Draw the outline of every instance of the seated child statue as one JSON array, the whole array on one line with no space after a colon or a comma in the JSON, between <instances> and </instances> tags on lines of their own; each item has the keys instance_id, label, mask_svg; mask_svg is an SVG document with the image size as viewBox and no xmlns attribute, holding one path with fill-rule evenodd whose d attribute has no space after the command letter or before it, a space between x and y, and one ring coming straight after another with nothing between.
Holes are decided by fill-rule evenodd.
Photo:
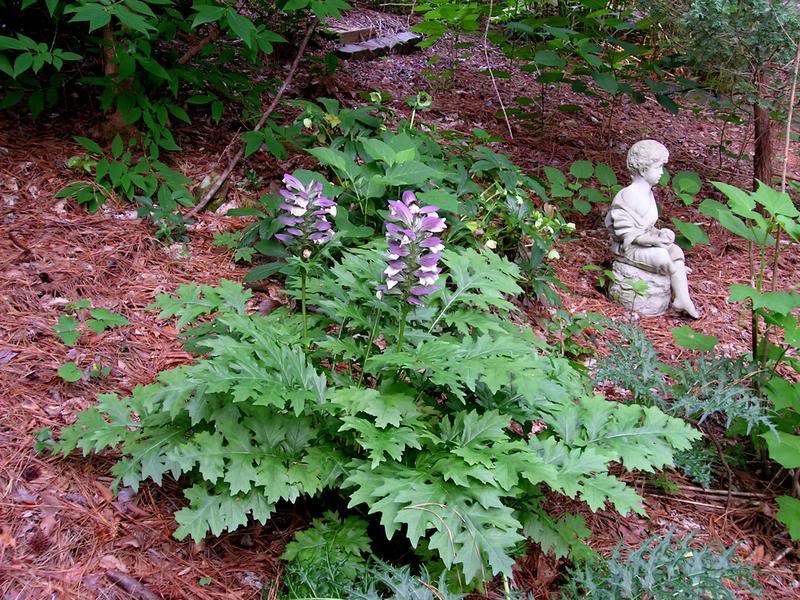
<instances>
[{"instance_id":1,"label":"seated child statue","mask_svg":"<svg viewBox=\"0 0 800 600\"><path fill-rule=\"evenodd\" d=\"M687 275L690 271L686 266L683 251L675 243L675 233L669 229L659 229L654 226L659 216L652 189L659 181L669 157L668 148L654 140L642 140L632 145L627 156L627 166L632 178L632 183L617 193L606 216L605 223L610 232L614 259L627 263L642 270L669 276L673 296L672 307L696 319L699 315L689 295Z\"/></svg>"}]
</instances>

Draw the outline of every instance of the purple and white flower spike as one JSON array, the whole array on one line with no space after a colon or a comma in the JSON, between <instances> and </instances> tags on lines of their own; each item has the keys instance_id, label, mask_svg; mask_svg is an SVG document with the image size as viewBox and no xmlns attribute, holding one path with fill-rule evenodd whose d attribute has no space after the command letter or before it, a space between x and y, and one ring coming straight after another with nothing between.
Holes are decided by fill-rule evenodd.
<instances>
[{"instance_id":1,"label":"purple and white flower spike","mask_svg":"<svg viewBox=\"0 0 800 600\"><path fill-rule=\"evenodd\" d=\"M444 247L440 239L435 234L443 232L446 227L445 220L437 214L438 206L418 206L415 194L409 190L402 194L402 199L389 202L390 215L386 225L386 233L389 249L387 267L384 271L385 283L376 288L379 299L385 294L398 294L403 296L406 302L412 305L424 305L423 297L437 290L442 286L436 286L441 270L438 265Z\"/></svg>"},{"instance_id":2,"label":"purple and white flower spike","mask_svg":"<svg viewBox=\"0 0 800 600\"><path fill-rule=\"evenodd\" d=\"M327 220L327 216L336 217L336 203L322 194L323 186L319 181L312 181L307 187L291 174L284 174L283 181L286 187L279 192L285 200L280 206L282 213L277 219L284 227L280 233L275 234L275 238L289 246L297 245L304 248L310 245L321 245L326 243L334 237L333 224Z\"/></svg>"}]
</instances>

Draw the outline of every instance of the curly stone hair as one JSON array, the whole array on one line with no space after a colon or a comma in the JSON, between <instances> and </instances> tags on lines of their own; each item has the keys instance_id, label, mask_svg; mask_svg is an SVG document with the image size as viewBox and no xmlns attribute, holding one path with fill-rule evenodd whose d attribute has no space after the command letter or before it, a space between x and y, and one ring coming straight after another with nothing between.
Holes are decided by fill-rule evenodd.
<instances>
[{"instance_id":1,"label":"curly stone hair","mask_svg":"<svg viewBox=\"0 0 800 600\"><path fill-rule=\"evenodd\" d=\"M669 151L664 145L655 140L646 139L635 143L630 148L627 155L627 168L632 175L641 175L652 166L658 164L665 164L669 158Z\"/></svg>"}]
</instances>

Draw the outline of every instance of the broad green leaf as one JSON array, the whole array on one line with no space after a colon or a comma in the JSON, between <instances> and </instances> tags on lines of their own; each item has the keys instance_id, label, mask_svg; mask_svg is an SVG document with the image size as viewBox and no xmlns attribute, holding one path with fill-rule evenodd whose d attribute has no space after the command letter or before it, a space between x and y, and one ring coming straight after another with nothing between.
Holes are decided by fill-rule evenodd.
<instances>
[{"instance_id":1,"label":"broad green leaf","mask_svg":"<svg viewBox=\"0 0 800 600\"><path fill-rule=\"evenodd\" d=\"M13 77L17 78L28 69L32 66L34 57L31 53L25 52L17 56L14 62L13 69Z\"/></svg>"},{"instance_id":2,"label":"broad green leaf","mask_svg":"<svg viewBox=\"0 0 800 600\"><path fill-rule=\"evenodd\" d=\"M460 209L459 201L455 193L447 189L437 189L425 192L420 192L416 194L417 198L426 204L435 205L442 211L458 213Z\"/></svg>"},{"instance_id":3,"label":"broad green leaf","mask_svg":"<svg viewBox=\"0 0 800 600\"><path fill-rule=\"evenodd\" d=\"M362 140L362 144L369 157L374 160L379 160L384 162L391 167L396 161L396 152L387 144L379 140L372 138L367 138Z\"/></svg>"},{"instance_id":4,"label":"broad green leaf","mask_svg":"<svg viewBox=\"0 0 800 600\"><path fill-rule=\"evenodd\" d=\"M567 65L565 61L557 52L550 50L538 50L534 56L534 62L542 66L561 68Z\"/></svg>"},{"instance_id":5,"label":"broad green leaf","mask_svg":"<svg viewBox=\"0 0 800 600\"><path fill-rule=\"evenodd\" d=\"M79 381L82 377L83 373L77 365L73 362L67 362L60 366L56 373L65 381L71 383Z\"/></svg>"},{"instance_id":6,"label":"broad green leaf","mask_svg":"<svg viewBox=\"0 0 800 600\"><path fill-rule=\"evenodd\" d=\"M442 172L432 168L417 160L411 160L399 164L395 164L386 171L386 175L380 178L383 183L394 186L420 186L425 184L430 180L437 181L441 181L445 175Z\"/></svg>"},{"instance_id":7,"label":"broad green leaf","mask_svg":"<svg viewBox=\"0 0 800 600\"><path fill-rule=\"evenodd\" d=\"M625 516L632 511L640 515L645 515L646 513L642 505L642 499L633 489L617 479L616 477L604 474L599 474L581 481L580 494L581 499L587 503L592 511L596 512L605 507L607 502L613 504L616 511Z\"/></svg>"},{"instance_id":8,"label":"broad green leaf","mask_svg":"<svg viewBox=\"0 0 800 600\"><path fill-rule=\"evenodd\" d=\"M675 173L672 179L672 186L676 193L679 194L685 193L694 196L700 191L702 184L699 176L696 172L690 171L680 171L682 172Z\"/></svg>"},{"instance_id":9,"label":"broad green leaf","mask_svg":"<svg viewBox=\"0 0 800 600\"><path fill-rule=\"evenodd\" d=\"M193 7L197 12L192 22L191 26L193 29L203 24L218 21L225 13L225 8L222 6L202 5L194 4Z\"/></svg>"},{"instance_id":10,"label":"broad green leaf","mask_svg":"<svg viewBox=\"0 0 800 600\"><path fill-rule=\"evenodd\" d=\"M595 177L602 186L610 187L618 184L618 180L612 168L603 163L600 163L595 166Z\"/></svg>"},{"instance_id":11,"label":"broad green leaf","mask_svg":"<svg viewBox=\"0 0 800 600\"><path fill-rule=\"evenodd\" d=\"M0 50L16 50L33 49L28 47L25 42L20 39L14 38L7 36L0 35Z\"/></svg>"},{"instance_id":12,"label":"broad green leaf","mask_svg":"<svg viewBox=\"0 0 800 600\"><path fill-rule=\"evenodd\" d=\"M710 241L707 234L700 225L693 223L685 222L673 217L672 222L676 229L684 236L691 246L705 244L709 244Z\"/></svg>"},{"instance_id":13,"label":"broad green leaf","mask_svg":"<svg viewBox=\"0 0 800 600\"><path fill-rule=\"evenodd\" d=\"M594 173L594 167L591 161L585 160L580 160L572 163L570 170L570 174L577 179L590 179Z\"/></svg>"},{"instance_id":14,"label":"broad green leaf","mask_svg":"<svg viewBox=\"0 0 800 600\"><path fill-rule=\"evenodd\" d=\"M253 48L253 39L256 29L251 20L245 16L238 14L233 8L228 8L226 12L226 18L228 25L235 35L245 43L248 47Z\"/></svg>"},{"instance_id":15,"label":"broad green leaf","mask_svg":"<svg viewBox=\"0 0 800 600\"><path fill-rule=\"evenodd\" d=\"M103 150L97 143L90 139L84 137L78 136L74 136L73 139L81 145L87 151L92 154L103 155Z\"/></svg>"},{"instance_id":16,"label":"broad green leaf","mask_svg":"<svg viewBox=\"0 0 800 600\"><path fill-rule=\"evenodd\" d=\"M573 208L578 212L583 215L588 215L591 211L592 206L590 202L582 199L573 199Z\"/></svg>"},{"instance_id":17,"label":"broad green leaf","mask_svg":"<svg viewBox=\"0 0 800 600\"><path fill-rule=\"evenodd\" d=\"M124 150L124 145L121 137L118 133L114 138L111 145L112 155L114 159L119 159L122 154Z\"/></svg>"},{"instance_id":18,"label":"broad green leaf","mask_svg":"<svg viewBox=\"0 0 800 600\"><path fill-rule=\"evenodd\" d=\"M523 530L526 536L532 538L534 542L538 543L544 553L560 558L570 557L574 558L587 557L589 548L582 540L589 538L591 532L586 526L584 516L567 514L556 520L545 513L528 514L523 520Z\"/></svg>"},{"instance_id":19,"label":"broad green leaf","mask_svg":"<svg viewBox=\"0 0 800 600\"><path fill-rule=\"evenodd\" d=\"M757 190L752 196L755 201L762 206L772 215L782 215L786 217L793 218L800 216L800 212L796 207L787 193L782 193L759 181Z\"/></svg>"},{"instance_id":20,"label":"broad green leaf","mask_svg":"<svg viewBox=\"0 0 800 600\"><path fill-rule=\"evenodd\" d=\"M782 411L789 408L800 414L800 383L792 383L781 377L776 376L769 381L766 387L766 393L773 406L776 411Z\"/></svg>"},{"instance_id":21,"label":"broad green leaf","mask_svg":"<svg viewBox=\"0 0 800 600\"><path fill-rule=\"evenodd\" d=\"M729 206L735 214L748 218L754 209L756 204L749 193L735 186L721 182L714 181L710 182L727 197Z\"/></svg>"},{"instance_id":22,"label":"broad green leaf","mask_svg":"<svg viewBox=\"0 0 800 600\"><path fill-rule=\"evenodd\" d=\"M274 262L266 263L255 267L249 271L245 277L245 282L252 282L266 279L279 272L283 272L288 268L286 263L281 261L276 261Z\"/></svg>"},{"instance_id":23,"label":"broad green leaf","mask_svg":"<svg viewBox=\"0 0 800 600\"><path fill-rule=\"evenodd\" d=\"M375 418L375 424L379 429L384 429L390 425L398 428L406 418L420 415L413 397L402 394L392 394L382 393L377 390L368 388L347 388L337 390L329 397L329 401L344 408L348 414L353 415L363 412Z\"/></svg>"},{"instance_id":24,"label":"broad green leaf","mask_svg":"<svg viewBox=\"0 0 800 600\"><path fill-rule=\"evenodd\" d=\"M760 435L767 443L770 458L786 469L791 469L800 468L800 436L780 431L775 431L765 433Z\"/></svg>"},{"instance_id":25,"label":"broad green leaf","mask_svg":"<svg viewBox=\"0 0 800 600\"><path fill-rule=\"evenodd\" d=\"M608 93L613 96L619 91L619 85L615 77L611 73L595 71L591 75L592 77L599 86Z\"/></svg>"},{"instance_id":26,"label":"broad green leaf","mask_svg":"<svg viewBox=\"0 0 800 600\"><path fill-rule=\"evenodd\" d=\"M262 133L259 131L249 131L244 133L241 137L245 144L245 151L244 156L247 157L256 152L261 146L264 141Z\"/></svg>"},{"instance_id":27,"label":"broad green leaf","mask_svg":"<svg viewBox=\"0 0 800 600\"><path fill-rule=\"evenodd\" d=\"M347 172L347 163L352 161L349 157L340 151L325 147L321 147L319 148L313 148L307 151L311 154L324 165L330 166L342 172Z\"/></svg>"},{"instance_id":28,"label":"broad green leaf","mask_svg":"<svg viewBox=\"0 0 800 600\"><path fill-rule=\"evenodd\" d=\"M143 34L147 35L150 30L155 30L155 27L147 21L144 17L129 10L125 6L119 5L112 5L110 9L110 13L117 17L117 18L125 27Z\"/></svg>"},{"instance_id":29,"label":"broad green leaf","mask_svg":"<svg viewBox=\"0 0 800 600\"><path fill-rule=\"evenodd\" d=\"M779 509L776 514L776 518L787 527L790 537L795 541L800 540L800 500L790 496L781 496L777 498L777 502Z\"/></svg>"},{"instance_id":30,"label":"broad green leaf","mask_svg":"<svg viewBox=\"0 0 800 600\"><path fill-rule=\"evenodd\" d=\"M787 315L796 308L800 307L800 293L779 291L773 292L760 292L748 285L738 284L732 284L729 289L729 299L733 302L737 302L748 299L752 301L754 309L766 309L783 315Z\"/></svg>"},{"instance_id":31,"label":"broad green leaf","mask_svg":"<svg viewBox=\"0 0 800 600\"><path fill-rule=\"evenodd\" d=\"M161 80L169 81L172 78L165 68L153 59L137 55L137 62L147 71Z\"/></svg>"},{"instance_id":32,"label":"broad green leaf","mask_svg":"<svg viewBox=\"0 0 800 600\"><path fill-rule=\"evenodd\" d=\"M657 102L672 114L676 114L680 111L680 106L674 101L670 95L664 94L656 94L655 97Z\"/></svg>"},{"instance_id":33,"label":"broad green leaf","mask_svg":"<svg viewBox=\"0 0 800 600\"><path fill-rule=\"evenodd\" d=\"M543 169L546 177L551 184L555 185L559 184L562 185L566 185L566 178L563 172L555 167L545 166Z\"/></svg>"},{"instance_id":34,"label":"broad green leaf","mask_svg":"<svg viewBox=\"0 0 800 600\"><path fill-rule=\"evenodd\" d=\"M676 344L684 348L706 352L712 351L719 342L718 337L706 335L696 331L687 325L676 328L672 328L671 332Z\"/></svg>"}]
</instances>

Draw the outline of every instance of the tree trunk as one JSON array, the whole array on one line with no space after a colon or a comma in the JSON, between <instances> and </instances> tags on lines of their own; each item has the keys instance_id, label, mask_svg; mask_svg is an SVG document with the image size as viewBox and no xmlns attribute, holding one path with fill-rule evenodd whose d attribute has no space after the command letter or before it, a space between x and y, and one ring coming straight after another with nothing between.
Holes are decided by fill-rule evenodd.
<instances>
[{"instance_id":1,"label":"tree trunk","mask_svg":"<svg viewBox=\"0 0 800 600\"><path fill-rule=\"evenodd\" d=\"M766 85L763 72L759 70L755 73L754 82L756 86L758 101L753 104L754 137L753 180L754 189L756 189L758 179L768 185L772 185L772 175L773 151L769 110L761 105L760 101L765 98L766 90Z\"/></svg>"},{"instance_id":2,"label":"tree trunk","mask_svg":"<svg viewBox=\"0 0 800 600\"><path fill-rule=\"evenodd\" d=\"M128 132L129 127L126 127L123 116L118 107L111 113L107 117L103 122L99 123L92 128L90 135L97 140L103 142L110 140L116 135L121 133ZM103 37L103 69L104 75L116 78L119 72L119 64L114 60L115 56L115 42L113 29L110 23L103 27L102 31ZM121 86L122 82L117 81L117 87Z\"/></svg>"}]
</instances>

